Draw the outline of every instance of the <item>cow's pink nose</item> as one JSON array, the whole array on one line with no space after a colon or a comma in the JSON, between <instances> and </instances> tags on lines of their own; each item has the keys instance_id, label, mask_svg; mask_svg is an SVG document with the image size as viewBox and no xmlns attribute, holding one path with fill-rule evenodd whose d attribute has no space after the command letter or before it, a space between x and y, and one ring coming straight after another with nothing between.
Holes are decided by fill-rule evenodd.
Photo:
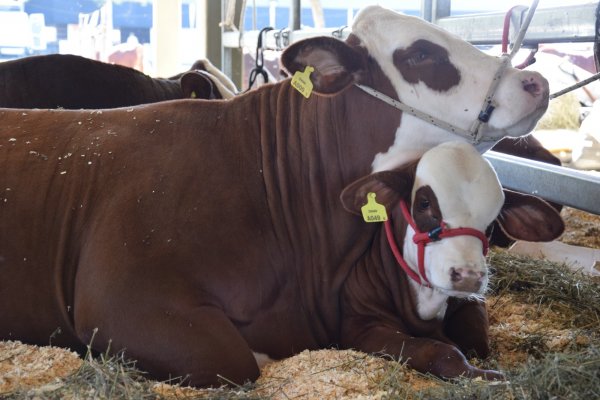
<instances>
[{"instance_id":1,"label":"cow's pink nose","mask_svg":"<svg viewBox=\"0 0 600 400\"><path fill-rule=\"evenodd\" d=\"M452 284L454 290L466 292L470 292L474 293L480 290L485 279L486 274L481 271L475 270L469 267L450 267L450 273Z\"/></svg>"},{"instance_id":2,"label":"cow's pink nose","mask_svg":"<svg viewBox=\"0 0 600 400\"><path fill-rule=\"evenodd\" d=\"M534 97L536 97L542 94L544 85L543 78L539 77L535 75L531 75L522 80L522 86L524 90Z\"/></svg>"}]
</instances>

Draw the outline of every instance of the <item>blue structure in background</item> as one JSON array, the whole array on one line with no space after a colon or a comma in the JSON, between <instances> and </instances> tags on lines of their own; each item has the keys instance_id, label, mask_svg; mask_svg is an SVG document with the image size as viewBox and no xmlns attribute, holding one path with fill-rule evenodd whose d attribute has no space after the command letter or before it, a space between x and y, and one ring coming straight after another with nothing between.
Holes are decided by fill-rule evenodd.
<instances>
[{"instance_id":1,"label":"blue structure in background","mask_svg":"<svg viewBox=\"0 0 600 400\"><path fill-rule=\"evenodd\" d=\"M67 34L66 27L69 24L78 24L78 13L88 13L97 9L96 5L99 1L89 0L30 0L25 3L25 12L30 13L44 13L46 25L57 27L57 31L58 39L66 39ZM121 37L124 42L130 33L134 33L142 43L148 43L150 39L150 29L152 25L152 3L143 4L136 2L126 2L113 3L113 26L121 31ZM183 7L186 12L188 7ZM183 21L187 21L186 17Z\"/></svg>"},{"instance_id":2,"label":"blue structure in background","mask_svg":"<svg viewBox=\"0 0 600 400\"><path fill-rule=\"evenodd\" d=\"M25 12L30 13L44 13L46 25L58 27L58 39L66 39L66 24L78 24L78 13L83 12L88 13L97 8L97 4L101 4L103 0L28 0L25 4ZM136 35L141 43L148 43L150 39L150 29L152 25L152 2L144 3L125 1L113 3L113 26L121 31L121 37L124 42L131 32ZM269 25L269 7L256 7L256 12L248 5L245 15L244 30L253 30L253 17L256 13L256 29L261 29ZM323 9L326 27L335 28L347 25L348 14L347 9ZM290 11L288 6L277 6L275 13L275 29L282 29L289 26ZM314 26L313 16L310 8L301 8L301 23L306 26ZM190 10L188 4L182 4L182 27L189 27L189 16ZM404 10L407 15L420 15L420 10ZM457 11L452 13L468 13L474 10L466 12ZM353 9L353 15L359 10Z\"/></svg>"},{"instance_id":3,"label":"blue structure in background","mask_svg":"<svg viewBox=\"0 0 600 400\"><path fill-rule=\"evenodd\" d=\"M346 9L323 9L325 26L335 28L347 25L347 17L348 13ZM277 7L275 15L275 29L282 29L289 26L290 11L288 7ZM256 29L260 30L264 27L269 26L269 7L256 7ZM307 26L314 26L314 22L312 12L310 8L301 8L301 24ZM244 29L249 30L253 29L252 21L253 19L253 12L252 7L248 7L244 19ZM419 16L421 10L405 10L404 14ZM359 9L353 9L353 16L357 13Z\"/></svg>"}]
</instances>

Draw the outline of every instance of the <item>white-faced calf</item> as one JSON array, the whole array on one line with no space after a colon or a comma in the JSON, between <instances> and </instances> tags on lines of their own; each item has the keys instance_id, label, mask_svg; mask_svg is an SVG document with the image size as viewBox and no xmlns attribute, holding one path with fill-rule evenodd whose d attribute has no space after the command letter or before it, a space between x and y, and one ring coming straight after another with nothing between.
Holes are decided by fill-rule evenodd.
<instances>
[{"instance_id":1,"label":"white-faced calf","mask_svg":"<svg viewBox=\"0 0 600 400\"><path fill-rule=\"evenodd\" d=\"M359 214L367 202L367 196L375 194L376 201L386 207L389 218L382 226L369 249L346 281L342 297L342 344L368 352L382 352L402 359L418 370L445 377L478 376L494 379L503 377L499 372L479 369L468 364L464 355L472 351L484 358L489 352L487 316L482 296L487 288L488 274L485 255L488 249L486 230L496 218L503 230L511 237L536 241L551 240L562 232L564 226L559 214L545 202L533 197L503 191L493 169L470 145L454 142L440 145L425 153L418 163L412 163L396 170L372 174L348 186L341 196L346 210Z\"/></svg>"}]
</instances>

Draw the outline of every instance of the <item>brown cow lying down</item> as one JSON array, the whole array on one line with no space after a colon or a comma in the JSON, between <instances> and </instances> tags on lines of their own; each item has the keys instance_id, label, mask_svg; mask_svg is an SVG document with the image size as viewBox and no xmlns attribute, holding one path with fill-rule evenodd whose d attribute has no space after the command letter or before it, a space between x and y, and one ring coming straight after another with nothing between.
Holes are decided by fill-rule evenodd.
<instances>
[{"instance_id":1,"label":"brown cow lying down","mask_svg":"<svg viewBox=\"0 0 600 400\"><path fill-rule=\"evenodd\" d=\"M152 78L132 68L105 63L73 55L54 54L50 55L28 57L6 62L0 64L0 107L13 108L41 108L90 109L122 107L174 99L189 98L219 99L233 97L235 88L226 86L227 81L220 75L215 78L214 73L222 73L206 60L200 60L188 71L168 79Z\"/></svg>"},{"instance_id":2,"label":"brown cow lying down","mask_svg":"<svg viewBox=\"0 0 600 400\"><path fill-rule=\"evenodd\" d=\"M401 277L378 275L361 284L365 291L349 302L366 262L384 274L392 253L383 247L379 257L371 244L380 236L378 224L366 224L343 209L338 196L347 185L377 169L395 169L444 141L466 141L452 133L405 116L354 86L357 82L408 102L418 100L424 112L444 116L466 129L476 117L500 62L427 22L378 7L368 7L359 14L347 42L324 36L296 43L283 52L282 63L289 72L303 71L308 64L313 67L313 94L307 99L292 87L289 80L262 87L227 101L180 100L107 110L0 110L0 338L63 346L84 351L97 327L93 348L99 351L126 349L126 355L139 361L139 366L159 379L188 375L190 385L219 385L218 374L238 383L259 376L255 352L277 360L304 350L340 345L368 350L395 352L405 342L407 332L426 342L438 336L440 308L414 317L408 292L387 291L401 284ZM539 74L510 68L505 71L496 95L496 108L483 132L491 140L477 149L483 151L508 134L520 137L528 132L547 107L547 84ZM486 372L469 366L454 347L434 342L412 365L445 376L482 375ZM521 228L514 233L528 239L551 239L561 231L555 212L526 203L527 214L513 200L503 218L522 217ZM480 213L469 226L481 230L494 218L502 202L495 179L485 184L481 199L469 197L468 209ZM460 342L471 333L448 333L463 326L481 326L481 307L470 302L457 302L446 334L462 349L482 342ZM470 255L482 253L479 238L449 238L426 248L426 263L432 262L428 252L465 242L465 264L445 265L451 279L469 280ZM472 186L468 169L478 158L464 151L465 164L449 159L448 169L466 174L446 179L448 185ZM465 200L456 191L444 191L427 181L437 195L443 219L452 227L461 221L443 199ZM382 317L378 324L351 329L361 317L370 324L373 313ZM395 337L395 328L405 315L411 323ZM393 302L378 308L387 292ZM438 290L430 292L433 301L442 302ZM435 348L452 357L444 363ZM443 81L444 71L453 71L451 81ZM442 278L428 277L432 283L444 282ZM396 308L404 295L403 309Z\"/></svg>"}]
</instances>

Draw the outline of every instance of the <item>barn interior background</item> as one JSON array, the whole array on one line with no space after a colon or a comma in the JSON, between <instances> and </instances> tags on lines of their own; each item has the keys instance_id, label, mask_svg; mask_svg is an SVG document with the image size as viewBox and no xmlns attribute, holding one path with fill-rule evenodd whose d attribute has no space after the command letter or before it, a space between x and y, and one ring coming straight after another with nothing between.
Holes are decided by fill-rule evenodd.
<instances>
[{"instance_id":1,"label":"barn interior background","mask_svg":"<svg viewBox=\"0 0 600 400\"><path fill-rule=\"evenodd\" d=\"M355 352L328 350L307 353L267 366L258 384L233 390L199 391L148 381L125 359L103 357L82 359L69 352L51 347L38 348L15 342L0 342L0 397L80 398L186 398L209 397L232 398L383 398L391 395L409 398L594 398L600 396L600 177L600 84L596 81L552 101L549 110L533 134L562 161L563 167L556 169L493 154L489 155L504 184L569 206L562 211L568 229L559 241L542 247L520 242L513 250L494 250L490 260L495 273L488 302L491 311L493 355L484 366L506 370L510 381L494 385L471 381L443 382L410 371L397 363ZM153 76L169 76L189 68L196 59L207 58L233 78L241 91L248 87L251 70L263 66L269 80L281 79L277 59L281 49L295 40L321 34L345 38L355 12L371 1L285 0L223 1L207 0L0 0L0 62L37 54L68 53L133 67ZM549 78L552 93L595 74L594 43L598 41L597 2L541 0L516 63L524 60L534 51L537 62L531 66ZM500 54L505 20L509 21L508 37L513 39L524 19L529 1L504 1L488 2L430 0L388 1L377 2L413 15L421 15L494 54Z\"/></svg>"}]
</instances>

